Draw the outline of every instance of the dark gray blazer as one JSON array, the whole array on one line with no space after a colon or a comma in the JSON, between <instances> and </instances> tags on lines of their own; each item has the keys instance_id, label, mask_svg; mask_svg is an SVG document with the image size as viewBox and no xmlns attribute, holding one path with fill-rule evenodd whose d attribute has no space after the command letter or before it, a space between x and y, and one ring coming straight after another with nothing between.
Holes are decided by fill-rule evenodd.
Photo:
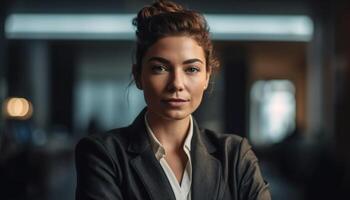
<instances>
[{"instance_id":1,"label":"dark gray blazer","mask_svg":"<svg viewBox=\"0 0 350 200\"><path fill-rule=\"evenodd\" d=\"M144 122L144 109L130 126L113 130L103 134L87 136L78 142L76 149L76 163L77 177L76 200L118 200L122 199L129 200L175 200L171 186L150 145ZM230 134L221 134L208 130L199 129L197 123L193 119L193 136L191 144L191 156L193 168L192 183L192 200L267 200L271 199L268 187L261 175L257 159L246 139Z\"/></svg>"}]
</instances>

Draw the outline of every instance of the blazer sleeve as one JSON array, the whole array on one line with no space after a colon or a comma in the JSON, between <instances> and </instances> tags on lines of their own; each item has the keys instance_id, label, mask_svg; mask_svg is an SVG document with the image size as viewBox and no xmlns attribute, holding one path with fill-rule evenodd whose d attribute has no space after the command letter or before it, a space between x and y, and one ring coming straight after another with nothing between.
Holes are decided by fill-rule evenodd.
<instances>
[{"instance_id":1,"label":"blazer sleeve","mask_svg":"<svg viewBox=\"0 0 350 200\"><path fill-rule=\"evenodd\" d=\"M251 147L248 143L246 139L242 139L240 146L240 152L239 171L238 173L240 178L239 191L240 191L239 195L239 199L244 200L271 200L271 196L269 190L268 185L263 178L258 164L258 160L253 151Z\"/></svg>"},{"instance_id":2,"label":"blazer sleeve","mask_svg":"<svg viewBox=\"0 0 350 200\"><path fill-rule=\"evenodd\" d=\"M120 186L119 188L121 177L115 172L117 171L115 163L105 147L102 142L98 140L98 138L87 137L79 141L76 147L75 151L75 155L77 178L76 196L76 200L122 200L123 198Z\"/></svg>"}]
</instances>

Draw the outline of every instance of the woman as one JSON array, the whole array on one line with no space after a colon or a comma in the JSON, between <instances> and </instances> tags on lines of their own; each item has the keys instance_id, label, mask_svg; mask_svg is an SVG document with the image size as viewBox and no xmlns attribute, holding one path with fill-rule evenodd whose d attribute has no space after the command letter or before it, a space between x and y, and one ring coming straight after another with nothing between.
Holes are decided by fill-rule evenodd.
<instances>
[{"instance_id":1,"label":"woman","mask_svg":"<svg viewBox=\"0 0 350 200\"><path fill-rule=\"evenodd\" d=\"M76 195L76 200L88 200L149 199L158 200L171 199L175 200L254 199L270 199L268 188L262 177L257 163L257 159L246 140L232 134L228 135L200 129L191 115L199 106L204 92L208 87L210 76L218 67L218 63L213 55L213 49L205 19L201 14L183 8L179 5L169 1L156 1L155 3L140 10L133 23L137 27L136 34L137 38L136 61L132 70L136 86L143 91L147 106L130 126L109 131L105 134L90 136L81 140L76 147L77 184Z\"/></svg>"}]
</instances>

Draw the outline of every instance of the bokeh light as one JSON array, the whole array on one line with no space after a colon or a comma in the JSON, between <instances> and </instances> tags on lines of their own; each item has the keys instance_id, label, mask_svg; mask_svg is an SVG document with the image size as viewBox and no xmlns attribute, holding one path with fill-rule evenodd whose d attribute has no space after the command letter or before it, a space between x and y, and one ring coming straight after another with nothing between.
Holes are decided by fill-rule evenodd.
<instances>
[{"instance_id":1,"label":"bokeh light","mask_svg":"<svg viewBox=\"0 0 350 200\"><path fill-rule=\"evenodd\" d=\"M5 100L4 105L4 109L5 117L9 118L13 118L23 120L30 119L33 113L33 107L31 102L24 98L12 97Z\"/></svg>"}]
</instances>

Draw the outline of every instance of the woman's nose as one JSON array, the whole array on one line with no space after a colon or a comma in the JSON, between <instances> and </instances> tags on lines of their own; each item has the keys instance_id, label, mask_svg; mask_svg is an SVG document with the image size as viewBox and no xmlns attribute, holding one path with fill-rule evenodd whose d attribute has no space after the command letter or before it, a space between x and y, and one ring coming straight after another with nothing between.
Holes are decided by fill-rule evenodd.
<instances>
[{"instance_id":1,"label":"woman's nose","mask_svg":"<svg viewBox=\"0 0 350 200\"><path fill-rule=\"evenodd\" d=\"M179 70L175 70L170 73L170 77L168 85L168 90L172 92L181 91L184 89L184 74Z\"/></svg>"}]
</instances>

